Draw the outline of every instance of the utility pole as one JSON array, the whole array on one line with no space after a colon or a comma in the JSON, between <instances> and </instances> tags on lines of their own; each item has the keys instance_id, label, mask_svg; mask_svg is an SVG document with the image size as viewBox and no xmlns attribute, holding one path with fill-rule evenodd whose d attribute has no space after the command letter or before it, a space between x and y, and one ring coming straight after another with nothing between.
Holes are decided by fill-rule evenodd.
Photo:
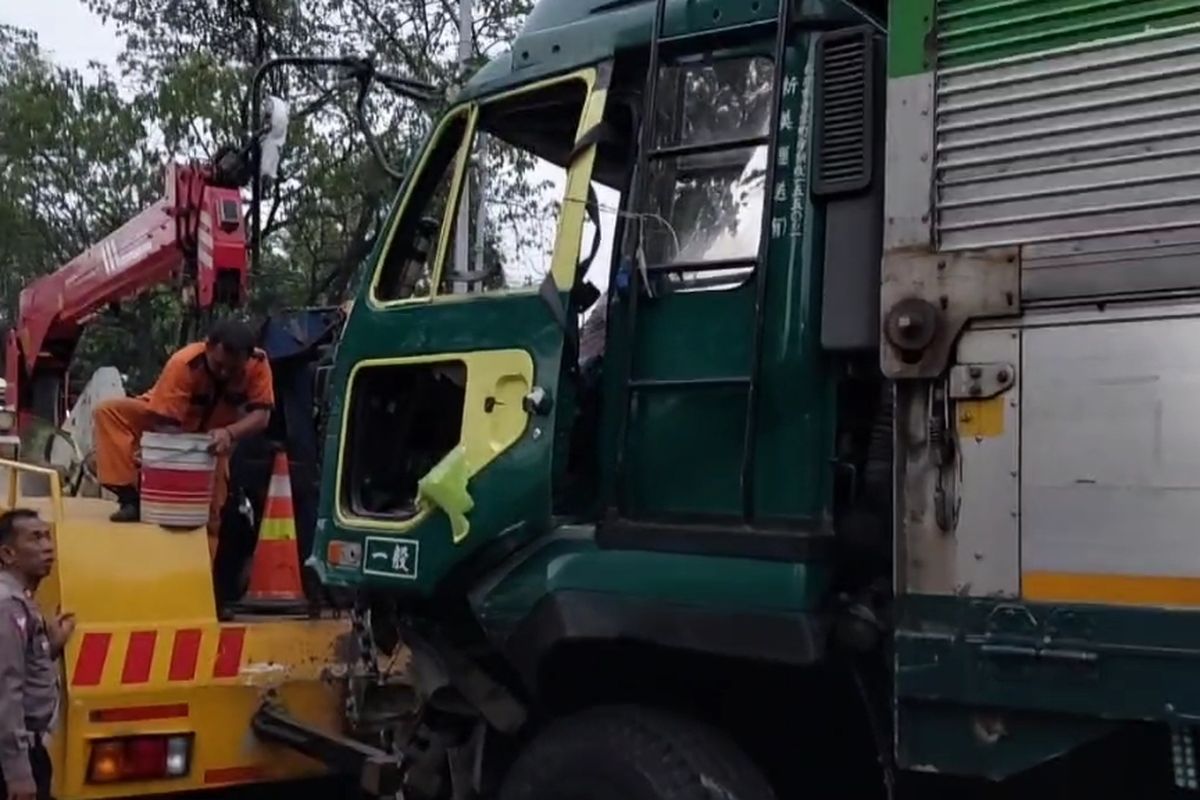
<instances>
[{"instance_id":1,"label":"utility pole","mask_svg":"<svg viewBox=\"0 0 1200 800\"><path fill-rule=\"evenodd\" d=\"M465 272L471 269L469 238L471 182L471 166L469 161L465 173L455 229L454 256L454 267L456 271ZM473 51L472 0L459 0L459 69L460 79L465 79L467 67ZM452 289L454 293L465 293L470 291L471 283L456 281Z\"/></svg>"}]
</instances>

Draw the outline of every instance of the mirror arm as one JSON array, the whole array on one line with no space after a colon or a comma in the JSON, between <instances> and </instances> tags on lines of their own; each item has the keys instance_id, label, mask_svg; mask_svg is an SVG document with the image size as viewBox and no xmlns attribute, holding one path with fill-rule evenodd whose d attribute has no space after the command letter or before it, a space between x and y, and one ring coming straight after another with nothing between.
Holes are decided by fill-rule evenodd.
<instances>
[{"instance_id":1,"label":"mirror arm","mask_svg":"<svg viewBox=\"0 0 1200 800\"><path fill-rule=\"evenodd\" d=\"M400 182L404 181L404 173L389 163L368 123L366 116L366 102L371 81L370 74L359 78L359 91L355 106L358 124L379 166L395 181Z\"/></svg>"}]
</instances>

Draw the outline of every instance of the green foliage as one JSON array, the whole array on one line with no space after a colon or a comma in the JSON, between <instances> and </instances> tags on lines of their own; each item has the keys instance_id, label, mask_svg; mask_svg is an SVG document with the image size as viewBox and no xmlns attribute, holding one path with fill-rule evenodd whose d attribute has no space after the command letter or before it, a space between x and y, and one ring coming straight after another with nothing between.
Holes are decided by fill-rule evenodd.
<instances>
[{"instance_id":1,"label":"green foliage","mask_svg":"<svg viewBox=\"0 0 1200 800\"><path fill-rule=\"evenodd\" d=\"M152 107L145 97L122 98L112 77L100 69L89 77L45 63L31 34L9 28L0 28L0 155L0 225L6 233L0 251L0 326L7 327L15 321L19 292L29 281L62 265L155 199L160 163L146 136L145 120L151 117ZM84 370L105 359L135 373L156 368L163 358L164 311L171 299L149 294L120 318L102 320L82 348L76 360Z\"/></svg>"},{"instance_id":2,"label":"green foliage","mask_svg":"<svg viewBox=\"0 0 1200 800\"><path fill-rule=\"evenodd\" d=\"M243 141L242 112L256 65L282 54L371 56L379 68L447 87L462 80L457 61L457 3L452 0L80 0L114 25L126 42L117 77L96 66L84 73L48 64L30 33L0 26L0 231L0 329L14 323L19 290L35 277L57 269L159 197L163 167L172 158L209 158L222 146ZM341 302L349 296L358 269L372 248L398 185L371 155L355 117L356 87L333 72L288 70L272 73L266 92L287 99L293 115L274 193L264 200L264 257L252 279L251 314L260 315L281 307ZM124 304L118 315L105 314L89 325L71 369L76 380L85 380L98 364L114 364L130 375L132 388L144 388L188 328L176 287L163 287ZM414 155L438 110L396 97L377 87L370 96L364 117L394 169L401 171ZM530 5L530 0L475 0L475 67L511 40Z\"/></svg>"}]
</instances>

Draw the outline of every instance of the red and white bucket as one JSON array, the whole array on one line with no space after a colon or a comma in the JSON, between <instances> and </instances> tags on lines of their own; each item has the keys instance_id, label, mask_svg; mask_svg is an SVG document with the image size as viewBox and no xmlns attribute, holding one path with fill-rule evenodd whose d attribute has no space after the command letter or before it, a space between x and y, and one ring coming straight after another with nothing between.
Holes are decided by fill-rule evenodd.
<instances>
[{"instance_id":1,"label":"red and white bucket","mask_svg":"<svg viewBox=\"0 0 1200 800\"><path fill-rule=\"evenodd\" d=\"M207 525L213 492L216 458L206 451L211 441L205 434L169 434L143 433L141 441L141 521L174 528L194 528Z\"/></svg>"}]
</instances>

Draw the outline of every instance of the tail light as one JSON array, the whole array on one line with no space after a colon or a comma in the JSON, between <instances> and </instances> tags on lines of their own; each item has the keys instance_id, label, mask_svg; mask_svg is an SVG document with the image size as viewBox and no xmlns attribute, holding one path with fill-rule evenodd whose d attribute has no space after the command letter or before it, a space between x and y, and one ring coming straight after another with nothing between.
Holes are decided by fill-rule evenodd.
<instances>
[{"instance_id":1,"label":"tail light","mask_svg":"<svg viewBox=\"0 0 1200 800\"><path fill-rule=\"evenodd\" d=\"M88 769L88 783L110 783L179 778L189 774L191 763L193 735L188 734L134 736L96 740L92 740Z\"/></svg>"}]
</instances>

